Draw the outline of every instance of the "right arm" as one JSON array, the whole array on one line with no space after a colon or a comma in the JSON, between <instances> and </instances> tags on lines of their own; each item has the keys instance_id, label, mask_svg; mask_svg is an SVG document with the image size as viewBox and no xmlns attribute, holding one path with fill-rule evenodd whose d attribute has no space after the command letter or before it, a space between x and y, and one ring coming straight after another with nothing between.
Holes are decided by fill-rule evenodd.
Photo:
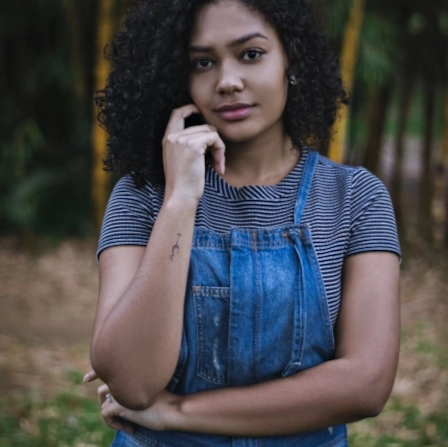
<instances>
[{"instance_id":1,"label":"right arm","mask_svg":"<svg viewBox=\"0 0 448 447\"><path fill-rule=\"evenodd\" d=\"M207 126L184 129L184 118L199 111L192 105L174 111L164 139L164 162L166 178L165 199L153 228L147 247L125 246L112 247L103 251L100 257L100 291L91 352L91 360L93 368L100 378L106 383L117 402L130 409L147 409L166 386L173 375L179 357L183 320L184 300L197 204L203 192L205 171L204 158L207 149L211 149L218 172L224 170L224 145L215 131Z\"/></svg>"}]
</instances>

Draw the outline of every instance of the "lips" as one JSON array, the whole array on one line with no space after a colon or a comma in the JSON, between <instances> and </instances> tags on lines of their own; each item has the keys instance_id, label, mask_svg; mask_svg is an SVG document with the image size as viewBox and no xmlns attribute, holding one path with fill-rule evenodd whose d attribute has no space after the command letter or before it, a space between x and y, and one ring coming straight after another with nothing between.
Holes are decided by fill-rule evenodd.
<instances>
[{"instance_id":1,"label":"lips","mask_svg":"<svg viewBox=\"0 0 448 447\"><path fill-rule=\"evenodd\" d=\"M233 104L224 105L216 109L216 113L223 119L227 121L232 121L241 120L245 118L251 114L255 106L241 103L237 103Z\"/></svg>"}]
</instances>

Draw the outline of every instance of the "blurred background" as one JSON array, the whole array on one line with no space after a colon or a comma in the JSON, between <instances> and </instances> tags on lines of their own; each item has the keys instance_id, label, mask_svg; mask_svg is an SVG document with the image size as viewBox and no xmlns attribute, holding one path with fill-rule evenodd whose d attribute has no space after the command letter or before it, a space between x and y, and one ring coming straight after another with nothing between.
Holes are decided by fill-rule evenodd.
<instances>
[{"instance_id":1,"label":"blurred background","mask_svg":"<svg viewBox=\"0 0 448 447\"><path fill-rule=\"evenodd\" d=\"M97 124L92 92L104 86L109 67L103 56L105 46L122 25L122 17L131 2L127 0L1 0L0 13L0 447L21 446L108 446L114 434L103 424L95 398L96 384L82 385L82 375L89 370L89 343L97 297L97 267L94 255L99 225L115 178L102 170L107 135ZM340 59L345 84L352 94L352 105L341 113L328 154L334 160L366 167L386 182L393 199L403 251L402 274L402 348L399 370L392 396L381 417L350 425L352 446L448 446L448 192L448 0L315 0L328 39Z\"/></svg>"}]
</instances>

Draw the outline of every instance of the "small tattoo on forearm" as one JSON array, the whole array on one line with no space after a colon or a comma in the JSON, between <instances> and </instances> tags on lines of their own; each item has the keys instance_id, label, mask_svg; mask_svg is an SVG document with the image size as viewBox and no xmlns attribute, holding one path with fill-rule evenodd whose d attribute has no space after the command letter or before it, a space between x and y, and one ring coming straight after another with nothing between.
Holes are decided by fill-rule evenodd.
<instances>
[{"instance_id":1,"label":"small tattoo on forearm","mask_svg":"<svg viewBox=\"0 0 448 447\"><path fill-rule=\"evenodd\" d=\"M181 235L179 232L177 235L177 239L176 243L172 248L172 253L170 257L171 260L174 260L175 255L177 255L179 251L180 247L178 243L181 236Z\"/></svg>"}]
</instances>

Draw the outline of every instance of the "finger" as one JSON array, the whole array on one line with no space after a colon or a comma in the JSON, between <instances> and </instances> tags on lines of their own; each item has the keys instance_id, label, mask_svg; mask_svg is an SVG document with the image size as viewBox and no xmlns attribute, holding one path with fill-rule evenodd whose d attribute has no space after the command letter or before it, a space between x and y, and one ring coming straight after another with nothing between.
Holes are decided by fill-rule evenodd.
<instances>
[{"instance_id":1,"label":"finger","mask_svg":"<svg viewBox=\"0 0 448 447\"><path fill-rule=\"evenodd\" d=\"M180 132L175 133L168 136L168 140L176 141L178 140L182 145L182 141L184 144L192 138L206 134L212 133L216 133L216 129L214 129L208 126L200 126L200 129L195 126L195 127L185 129Z\"/></svg>"},{"instance_id":2,"label":"finger","mask_svg":"<svg viewBox=\"0 0 448 447\"><path fill-rule=\"evenodd\" d=\"M104 384L100 386L97 391L98 396L100 405L102 405L106 399L106 394L109 393L109 389L107 385L105 384Z\"/></svg>"},{"instance_id":3,"label":"finger","mask_svg":"<svg viewBox=\"0 0 448 447\"><path fill-rule=\"evenodd\" d=\"M221 175L225 175L225 145L224 147L220 145L215 145L209 149L212 156L214 163L214 168L217 173Z\"/></svg>"},{"instance_id":4,"label":"finger","mask_svg":"<svg viewBox=\"0 0 448 447\"><path fill-rule=\"evenodd\" d=\"M116 430L120 430L124 431L129 434L133 434L134 432L134 427L132 424L125 421L119 418L114 418L113 424Z\"/></svg>"},{"instance_id":5,"label":"finger","mask_svg":"<svg viewBox=\"0 0 448 447\"><path fill-rule=\"evenodd\" d=\"M90 370L83 378L83 382L91 382L97 379L98 379L98 375L94 372L96 371Z\"/></svg>"},{"instance_id":6,"label":"finger","mask_svg":"<svg viewBox=\"0 0 448 447\"><path fill-rule=\"evenodd\" d=\"M185 119L194 114L200 114L200 112L196 105L192 104L187 105L174 110L171 114L166 130L165 135L170 135L170 134L179 132L185 129Z\"/></svg>"},{"instance_id":7,"label":"finger","mask_svg":"<svg viewBox=\"0 0 448 447\"><path fill-rule=\"evenodd\" d=\"M125 421L118 417L114 416L107 417L103 415L103 418L106 424L107 425L111 428L115 430L121 430L131 434L134 432L134 428L132 424Z\"/></svg>"},{"instance_id":8,"label":"finger","mask_svg":"<svg viewBox=\"0 0 448 447\"><path fill-rule=\"evenodd\" d=\"M199 149L204 155L208 150L212 150L219 149L225 152L225 145L219 136L217 132L202 132L197 134L191 135L187 138L183 138L183 140L188 147Z\"/></svg>"},{"instance_id":9,"label":"finger","mask_svg":"<svg viewBox=\"0 0 448 447\"><path fill-rule=\"evenodd\" d=\"M186 136L195 134L196 133L213 132L217 132L217 128L213 126L209 125L197 125L199 126L194 126L183 129L181 132L178 132L178 135Z\"/></svg>"},{"instance_id":10,"label":"finger","mask_svg":"<svg viewBox=\"0 0 448 447\"><path fill-rule=\"evenodd\" d=\"M196 141L194 142L203 148L204 154L207 150L211 153L214 163L214 167L217 172L222 175L225 173L225 144L216 132L211 132L209 133L201 134L195 137L191 137Z\"/></svg>"},{"instance_id":11,"label":"finger","mask_svg":"<svg viewBox=\"0 0 448 447\"><path fill-rule=\"evenodd\" d=\"M133 424L121 418L125 413L125 408L115 402L110 403L104 403L102 407L102 416L108 426L116 430L123 430L129 433L133 433L134 429Z\"/></svg>"}]
</instances>

